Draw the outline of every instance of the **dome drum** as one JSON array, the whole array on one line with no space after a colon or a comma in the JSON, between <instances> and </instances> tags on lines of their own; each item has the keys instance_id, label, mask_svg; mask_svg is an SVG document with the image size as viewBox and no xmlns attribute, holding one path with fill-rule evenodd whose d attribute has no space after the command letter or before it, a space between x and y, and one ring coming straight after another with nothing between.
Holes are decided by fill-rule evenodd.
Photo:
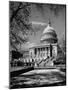
<instances>
[{"instance_id":1,"label":"dome drum","mask_svg":"<svg viewBox=\"0 0 68 90\"><path fill-rule=\"evenodd\" d=\"M43 40L45 39L41 40L41 42L50 43L57 43L58 41L58 39L49 38L47 39Z\"/></svg>"}]
</instances>

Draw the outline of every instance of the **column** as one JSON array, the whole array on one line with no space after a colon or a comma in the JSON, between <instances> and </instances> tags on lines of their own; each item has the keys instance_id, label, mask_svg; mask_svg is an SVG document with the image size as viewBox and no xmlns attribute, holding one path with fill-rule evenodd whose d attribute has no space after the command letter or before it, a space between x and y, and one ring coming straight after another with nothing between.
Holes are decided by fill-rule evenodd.
<instances>
[{"instance_id":1,"label":"column","mask_svg":"<svg viewBox=\"0 0 68 90\"><path fill-rule=\"evenodd\" d=\"M45 48L43 46L43 56L45 59Z\"/></svg>"},{"instance_id":2,"label":"column","mask_svg":"<svg viewBox=\"0 0 68 90\"><path fill-rule=\"evenodd\" d=\"M38 58L40 55L40 48L38 48Z\"/></svg>"},{"instance_id":3,"label":"column","mask_svg":"<svg viewBox=\"0 0 68 90\"><path fill-rule=\"evenodd\" d=\"M44 47L42 47L42 56L44 59Z\"/></svg>"},{"instance_id":4,"label":"column","mask_svg":"<svg viewBox=\"0 0 68 90\"><path fill-rule=\"evenodd\" d=\"M36 48L37 50L37 60L38 58L38 48Z\"/></svg>"},{"instance_id":5,"label":"column","mask_svg":"<svg viewBox=\"0 0 68 90\"><path fill-rule=\"evenodd\" d=\"M48 55L50 58L50 47L48 47Z\"/></svg>"},{"instance_id":6,"label":"column","mask_svg":"<svg viewBox=\"0 0 68 90\"><path fill-rule=\"evenodd\" d=\"M41 51L40 54L42 60L42 48L40 48Z\"/></svg>"},{"instance_id":7,"label":"column","mask_svg":"<svg viewBox=\"0 0 68 90\"><path fill-rule=\"evenodd\" d=\"M39 59L40 57L40 51L41 51L39 47Z\"/></svg>"},{"instance_id":8,"label":"column","mask_svg":"<svg viewBox=\"0 0 68 90\"><path fill-rule=\"evenodd\" d=\"M46 46L45 48L45 60L46 58Z\"/></svg>"},{"instance_id":9,"label":"column","mask_svg":"<svg viewBox=\"0 0 68 90\"><path fill-rule=\"evenodd\" d=\"M48 56L48 47L46 47L46 52L47 50L46 54L47 52L47 58Z\"/></svg>"},{"instance_id":10,"label":"column","mask_svg":"<svg viewBox=\"0 0 68 90\"><path fill-rule=\"evenodd\" d=\"M50 45L50 57L52 57L52 45Z\"/></svg>"}]
</instances>

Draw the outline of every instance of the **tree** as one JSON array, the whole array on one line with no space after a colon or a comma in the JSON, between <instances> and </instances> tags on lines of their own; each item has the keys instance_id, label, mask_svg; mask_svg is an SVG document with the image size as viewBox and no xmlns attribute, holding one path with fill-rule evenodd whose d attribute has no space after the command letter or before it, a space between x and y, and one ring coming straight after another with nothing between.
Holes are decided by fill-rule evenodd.
<instances>
[{"instance_id":1,"label":"tree","mask_svg":"<svg viewBox=\"0 0 68 90\"><path fill-rule=\"evenodd\" d=\"M12 49L12 47L16 50L18 50L17 45L21 45L21 43L24 43L28 41L28 34L31 29L32 31L31 26L30 22L29 24L30 10L31 12L30 8L31 4L26 2L20 2L10 1L9 4L9 18L10 28L9 26L10 32L9 30L10 36L10 45Z\"/></svg>"},{"instance_id":2,"label":"tree","mask_svg":"<svg viewBox=\"0 0 68 90\"><path fill-rule=\"evenodd\" d=\"M65 39L64 34L59 41L59 44L64 54L66 54L66 37Z\"/></svg>"},{"instance_id":3,"label":"tree","mask_svg":"<svg viewBox=\"0 0 68 90\"><path fill-rule=\"evenodd\" d=\"M58 51L59 49L57 60L57 62L62 62L60 63L66 64L66 40L64 36L63 34L58 43L59 46Z\"/></svg>"}]
</instances>

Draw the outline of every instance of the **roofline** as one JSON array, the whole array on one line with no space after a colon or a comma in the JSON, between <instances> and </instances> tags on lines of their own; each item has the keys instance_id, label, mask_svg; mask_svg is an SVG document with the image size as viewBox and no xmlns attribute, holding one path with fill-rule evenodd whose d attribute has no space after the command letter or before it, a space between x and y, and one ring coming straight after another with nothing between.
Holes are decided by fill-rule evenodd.
<instances>
[{"instance_id":1,"label":"roofline","mask_svg":"<svg viewBox=\"0 0 68 90\"><path fill-rule=\"evenodd\" d=\"M57 43L53 44L49 44L51 43L48 44L36 45L32 47L28 48L30 49L40 47L44 47L45 46L49 47L51 45L55 45L53 46L59 45Z\"/></svg>"}]
</instances>

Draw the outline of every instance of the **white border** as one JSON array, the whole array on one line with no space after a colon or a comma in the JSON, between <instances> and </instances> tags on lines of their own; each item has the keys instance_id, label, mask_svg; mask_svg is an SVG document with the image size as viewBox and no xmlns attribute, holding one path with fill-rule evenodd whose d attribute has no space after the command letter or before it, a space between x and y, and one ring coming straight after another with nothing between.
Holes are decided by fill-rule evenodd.
<instances>
[{"instance_id":1,"label":"white border","mask_svg":"<svg viewBox=\"0 0 68 90\"><path fill-rule=\"evenodd\" d=\"M0 90L8 90L9 78L9 0L1 0L0 3ZM67 6L67 13L66 17L68 14L68 1L67 3L68 0L10 0L13 1L23 1L27 2L25 1L29 2L27 1L32 2L48 3L61 4L66 4ZM67 82L67 86L63 86L49 87L44 87L40 88L42 87L38 88L27 88L30 90L34 89L37 90L42 90L40 89L46 90L44 89L52 90L50 89L55 90L59 89L60 90L60 89L63 90L68 88L68 84ZM66 35L68 39L68 32L66 29ZM68 22L68 18L66 18L67 20ZM68 46L68 41L67 44ZM67 80L68 82L68 77ZM18 88L17 90L19 90ZM68 52L68 49L67 50Z\"/></svg>"}]
</instances>

